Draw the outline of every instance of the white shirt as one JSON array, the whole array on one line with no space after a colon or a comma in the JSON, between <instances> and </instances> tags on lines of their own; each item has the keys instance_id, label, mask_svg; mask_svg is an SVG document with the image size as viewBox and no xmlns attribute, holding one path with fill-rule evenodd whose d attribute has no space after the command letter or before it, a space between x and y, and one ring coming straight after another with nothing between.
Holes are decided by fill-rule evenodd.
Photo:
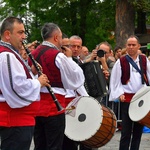
<instances>
[{"instance_id":1,"label":"white shirt","mask_svg":"<svg viewBox=\"0 0 150 150\"><path fill-rule=\"evenodd\" d=\"M4 52L0 53L0 90L1 90L3 94L0 94L0 102L4 102L6 101L8 105L12 108L20 108L26 106L27 106L33 102L34 101L36 101L40 99L39 94L41 86L39 81L36 79L34 79L34 77L32 73L29 73L32 75L33 79L27 79L27 77L24 69L23 66L13 53L7 52ZM10 61L11 75L8 70L8 62L7 55L9 56L10 60ZM12 78L12 87L11 86L11 82L10 78ZM23 100L23 98L25 99L27 100ZM11 88L13 87L13 89ZM14 89L14 91L12 90Z\"/></svg>"},{"instance_id":2,"label":"white shirt","mask_svg":"<svg viewBox=\"0 0 150 150\"><path fill-rule=\"evenodd\" d=\"M141 80L141 76L139 72L137 71L136 70L129 62L130 66L130 77L129 81L126 85L122 85L121 80L121 74L122 72L120 64L120 60L117 60L114 66L113 67L111 74L110 81L110 90L109 101L114 101L114 100L119 98L119 96L125 93L135 93L139 90L144 86L146 86L146 84L142 84ZM147 61L147 77L150 84L150 64L148 60ZM139 61L139 57L137 57L137 59L135 61L139 68L140 68Z\"/></svg>"}]
</instances>

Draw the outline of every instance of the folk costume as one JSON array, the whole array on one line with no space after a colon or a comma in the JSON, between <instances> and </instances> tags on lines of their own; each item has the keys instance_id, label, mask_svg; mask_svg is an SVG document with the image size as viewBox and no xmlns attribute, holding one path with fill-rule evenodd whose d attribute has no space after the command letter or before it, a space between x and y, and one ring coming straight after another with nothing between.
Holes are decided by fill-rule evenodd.
<instances>
[{"instance_id":1,"label":"folk costume","mask_svg":"<svg viewBox=\"0 0 150 150\"><path fill-rule=\"evenodd\" d=\"M70 58L66 57L63 53L61 53L57 47L51 43L47 41L44 41L37 49L32 52L33 56L42 67L43 71L43 73L47 75L51 85L52 89L55 94L56 97L62 106L65 107L65 100L66 90L64 89L70 89L75 90L79 88L80 86L84 84L84 77L82 69L73 61L71 57ZM58 111L51 96L48 92L46 88L42 88L41 91L41 96L40 107L38 115L38 117L36 117L36 122L34 138L35 146L35 150L42 149L53 149L61 150L63 140L65 125L65 115L64 110L59 112Z\"/></svg>"},{"instance_id":2,"label":"folk costume","mask_svg":"<svg viewBox=\"0 0 150 150\"><path fill-rule=\"evenodd\" d=\"M12 134L13 138L17 140L18 142L22 142L22 138L21 138L17 136L22 135L24 142L21 147L15 147L18 146L14 144L14 149L23 149L21 150L29 149L31 143L33 130L34 129L35 121L34 117L35 117L39 107L39 98L40 100L39 94L41 86L39 81L36 79L34 79L34 77L30 70L29 66L26 66L26 65L16 49L15 49L8 43L6 43L2 41L0 41L0 94L0 129L1 139L2 143L1 148L6 147L9 149L13 148L8 146L11 145L12 142L16 142L11 139L6 140L7 136Z\"/></svg>"},{"instance_id":3,"label":"folk costume","mask_svg":"<svg viewBox=\"0 0 150 150\"><path fill-rule=\"evenodd\" d=\"M130 59L133 59L128 55L124 55L126 56L122 56L119 60L117 60L112 70L110 82L110 93L109 100L112 101L119 98L120 95L124 94L125 96L125 101L121 103L122 124L121 137L120 146L120 150L126 150L128 149L130 144L131 135L132 133L132 138L131 143L130 150L138 150L139 148L141 138L142 134L143 126L137 122L133 122L129 117L128 110L129 112L129 105L132 98L136 92L144 86L147 86L148 83L150 83L150 64L146 56L142 55L138 55L136 59L137 60L132 60L138 66L139 70L142 70L142 74L138 72L128 60L126 57Z\"/></svg>"}]
</instances>

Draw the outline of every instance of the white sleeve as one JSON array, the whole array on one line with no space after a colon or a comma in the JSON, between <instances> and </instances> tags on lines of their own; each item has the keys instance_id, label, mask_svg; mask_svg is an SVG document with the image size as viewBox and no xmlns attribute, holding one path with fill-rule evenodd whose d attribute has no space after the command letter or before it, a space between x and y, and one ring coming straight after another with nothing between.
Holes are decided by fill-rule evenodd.
<instances>
[{"instance_id":1,"label":"white sleeve","mask_svg":"<svg viewBox=\"0 0 150 150\"><path fill-rule=\"evenodd\" d=\"M60 69L62 82L64 86L65 89L75 90L77 89L84 84L85 78L83 72L83 71L79 65L73 61L71 57L70 58L66 57L63 53L59 53L56 57L56 64L59 69Z\"/></svg>"},{"instance_id":2,"label":"white sleeve","mask_svg":"<svg viewBox=\"0 0 150 150\"><path fill-rule=\"evenodd\" d=\"M114 100L119 98L120 95L124 94L123 85L122 87L121 78L121 71L120 60L117 60L117 61L113 67L110 78L109 90L110 92L109 97L109 101L114 101Z\"/></svg>"},{"instance_id":3,"label":"white sleeve","mask_svg":"<svg viewBox=\"0 0 150 150\"><path fill-rule=\"evenodd\" d=\"M23 66L20 62L15 56L14 54L6 52L4 52L0 54L0 84L0 88L3 94L2 94L5 100L11 108L20 108L26 106L30 104L34 101L39 100L40 86L41 88L40 82L36 79L27 79L27 77ZM8 56L9 56L10 61L8 61L7 55ZM7 66L11 65L10 66L10 67ZM10 62L10 65L9 63Z\"/></svg>"}]
</instances>

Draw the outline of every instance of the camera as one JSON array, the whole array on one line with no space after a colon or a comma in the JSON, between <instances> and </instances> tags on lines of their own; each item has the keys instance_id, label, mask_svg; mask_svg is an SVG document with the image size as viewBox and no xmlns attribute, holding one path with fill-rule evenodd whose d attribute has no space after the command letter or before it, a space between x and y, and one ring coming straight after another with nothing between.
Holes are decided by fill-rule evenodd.
<instances>
[{"instance_id":1,"label":"camera","mask_svg":"<svg viewBox=\"0 0 150 150\"><path fill-rule=\"evenodd\" d=\"M104 50L100 49L98 50L97 51L97 56L100 57L104 57L104 53L105 55L106 53Z\"/></svg>"}]
</instances>

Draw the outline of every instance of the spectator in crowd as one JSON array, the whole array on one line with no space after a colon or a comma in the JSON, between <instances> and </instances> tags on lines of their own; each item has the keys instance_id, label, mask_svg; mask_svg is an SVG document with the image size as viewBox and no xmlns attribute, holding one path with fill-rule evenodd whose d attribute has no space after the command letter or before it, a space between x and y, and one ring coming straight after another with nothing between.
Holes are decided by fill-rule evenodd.
<instances>
[{"instance_id":1,"label":"spectator in crowd","mask_svg":"<svg viewBox=\"0 0 150 150\"><path fill-rule=\"evenodd\" d=\"M19 49L19 53L22 58L23 58L25 62L28 62L28 56L26 52L26 51L23 46L21 47L23 48Z\"/></svg>"},{"instance_id":2,"label":"spectator in crowd","mask_svg":"<svg viewBox=\"0 0 150 150\"><path fill-rule=\"evenodd\" d=\"M82 46L82 48L80 54L80 58L82 61L86 58L85 57L89 55L89 51L87 47L86 46Z\"/></svg>"},{"instance_id":3,"label":"spectator in crowd","mask_svg":"<svg viewBox=\"0 0 150 150\"><path fill-rule=\"evenodd\" d=\"M122 49L120 46L116 46L114 49L115 55L115 59L117 60L121 57L121 53Z\"/></svg>"},{"instance_id":4,"label":"spectator in crowd","mask_svg":"<svg viewBox=\"0 0 150 150\"><path fill-rule=\"evenodd\" d=\"M13 17L7 17L2 23L0 31L1 38L0 45L0 61L1 59L0 68L0 84L1 82L0 89L0 126L1 148L3 150L29 150L32 139L33 132L35 123L35 119L34 118L39 108L39 98L40 88L44 86L49 86L49 82L46 75L42 74L39 78L35 79L31 69L33 70L35 75L35 68L31 68L27 67L23 60L18 52L22 47L22 43L25 39L26 35L25 34L25 29L23 23L19 18Z\"/></svg>"},{"instance_id":5,"label":"spectator in crowd","mask_svg":"<svg viewBox=\"0 0 150 150\"><path fill-rule=\"evenodd\" d=\"M107 42L102 42L97 46L97 50L103 50L105 53L105 57L109 72L111 73L111 71L115 63L115 59L112 55L112 49L111 45Z\"/></svg>"},{"instance_id":6,"label":"spectator in crowd","mask_svg":"<svg viewBox=\"0 0 150 150\"><path fill-rule=\"evenodd\" d=\"M35 48L41 43L36 40L31 43L28 43L27 46L31 53L34 49L35 51Z\"/></svg>"},{"instance_id":7,"label":"spectator in crowd","mask_svg":"<svg viewBox=\"0 0 150 150\"><path fill-rule=\"evenodd\" d=\"M65 48L66 52L66 56L61 52L60 51L62 44L62 34L61 30L58 25L57 25L53 23L45 23L41 30L41 33L43 40L42 44L37 47L32 53L37 62L39 62L42 67L43 71L48 77L50 81L52 89L55 95L62 107L65 107L65 101L66 89L76 90L77 89L81 87L84 83L84 77L82 69L71 59L72 53L70 49L64 46L63 47ZM56 105L54 104L54 100L51 95L47 90L46 88L42 88L41 91L40 109L36 118L36 123L34 133L34 142L35 146L34 150L50 150L54 149L57 150L61 150L63 141L65 125L65 110L58 111Z\"/></svg>"},{"instance_id":8,"label":"spectator in crowd","mask_svg":"<svg viewBox=\"0 0 150 150\"><path fill-rule=\"evenodd\" d=\"M65 48L65 47L70 48L70 41L67 35L63 33L62 38L62 43L61 52L62 52L66 55L67 55L66 52L67 52ZM71 49L70 51L72 52ZM72 57L72 54L71 55Z\"/></svg>"},{"instance_id":9,"label":"spectator in crowd","mask_svg":"<svg viewBox=\"0 0 150 150\"><path fill-rule=\"evenodd\" d=\"M140 48L138 51L138 55L139 54L147 56L143 53L142 54L142 50Z\"/></svg>"},{"instance_id":10,"label":"spectator in crowd","mask_svg":"<svg viewBox=\"0 0 150 150\"><path fill-rule=\"evenodd\" d=\"M70 40L70 48L72 52L72 57L74 61L78 64L79 64L83 63L81 59L80 60L80 55L82 47L82 41L81 37L77 36L78 35L74 35L69 38Z\"/></svg>"},{"instance_id":11,"label":"spectator in crowd","mask_svg":"<svg viewBox=\"0 0 150 150\"><path fill-rule=\"evenodd\" d=\"M127 52L126 48L122 48L121 55L122 56L126 55L127 53Z\"/></svg>"},{"instance_id":12,"label":"spectator in crowd","mask_svg":"<svg viewBox=\"0 0 150 150\"><path fill-rule=\"evenodd\" d=\"M128 113L129 109L130 102L135 93L144 86L149 85L150 81L150 65L145 55L138 55L138 51L140 48L139 38L134 35L132 35L127 39L126 44L126 49L127 53L124 57L123 55L119 60L118 59L114 66L111 74L110 85L110 93L109 100L112 101L116 99L119 99L121 103L122 126L119 150L129 150L127 149L134 150L139 150L140 143L143 129L143 127L140 123L136 122L133 122L130 118ZM143 69L143 75L142 75L130 64L130 60L131 61L137 65L139 69ZM145 80L143 80L143 76L145 76ZM140 67L142 66L143 68Z\"/></svg>"},{"instance_id":13,"label":"spectator in crowd","mask_svg":"<svg viewBox=\"0 0 150 150\"><path fill-rule=\"evenodd\" d=\"M65 46L69 48L70 46L70 41L67 35L63 33L62 38L62 47Z\"/></svg>"}]
</instances>

